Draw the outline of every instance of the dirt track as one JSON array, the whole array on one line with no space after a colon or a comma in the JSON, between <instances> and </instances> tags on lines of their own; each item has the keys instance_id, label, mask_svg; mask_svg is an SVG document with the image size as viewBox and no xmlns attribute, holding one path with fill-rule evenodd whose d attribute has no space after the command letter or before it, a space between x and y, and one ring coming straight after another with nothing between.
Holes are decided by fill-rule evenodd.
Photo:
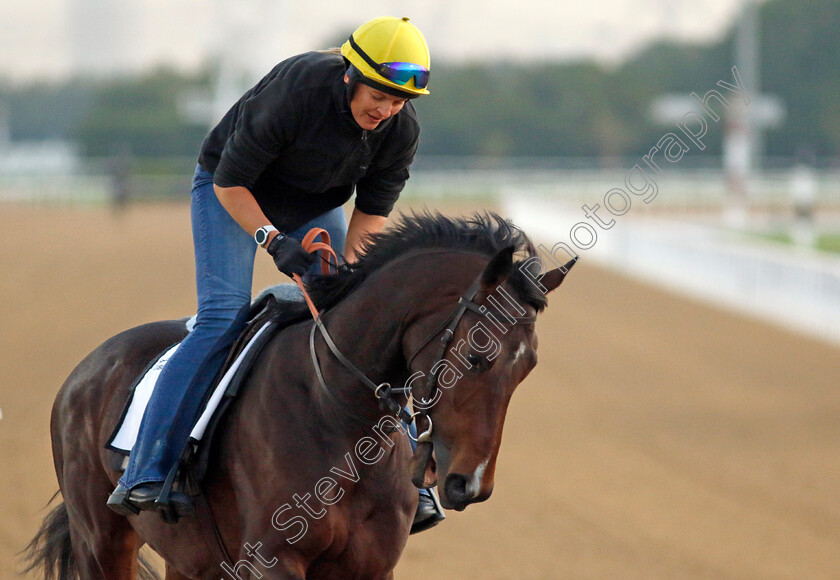
<instances>
[{"instance_id":1,"label":"dirt track","mask_svg":"<svg viewBox=\"0 0 840 580\"><path fill-rule=\"evenodd\" d=\"M411 539L396 576L401 579L706 578L840 578L840 350L693 303L583 264L569 277L538 324L541 363L513 398L497 472L495 493L488 502L451 515L440 527ZM63 210L1 207L0 364L0 578L15 578L14 553L22 548L38 527L44 504L57 488L49 448L48 421L53 395L73 366L101 341L131 325L193 312L194 298L186 206L139 206L116 218L104 209ZM275 279L269 260L260 260L255 287L260 288Z\"/></svg>"}]
</instances>

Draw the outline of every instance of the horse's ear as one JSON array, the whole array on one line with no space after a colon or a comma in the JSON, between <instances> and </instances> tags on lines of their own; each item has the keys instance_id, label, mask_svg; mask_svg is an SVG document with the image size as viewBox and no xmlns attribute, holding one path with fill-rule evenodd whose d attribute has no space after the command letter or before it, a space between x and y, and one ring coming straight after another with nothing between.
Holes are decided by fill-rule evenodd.
<instances>
[{"instance_id":1,"label":"horse's ear","mask_svg":"<svg viewBox=\"0 0 840 580\"><path fill-rule=\"evenodd\" d=\"M501 250L493 257L485 268L482 274L481 279L482 286L486 287L495 286L504 282L511 274L513 267L513 260L514 246L510 246Z\"/></svg>"},{"instance_id":2,"label":"horse's ear","mask_svg":"<svg viewBox=\"0 0 840 580\"><path fill-rule=\"evenodd\" d=\"M552 270L546 273L540 280L540 282L545 289L545 293L550 292L560 286L569 270L574 266L578 258L574 258L561 267Z\"/></svg>"}]
</instances>

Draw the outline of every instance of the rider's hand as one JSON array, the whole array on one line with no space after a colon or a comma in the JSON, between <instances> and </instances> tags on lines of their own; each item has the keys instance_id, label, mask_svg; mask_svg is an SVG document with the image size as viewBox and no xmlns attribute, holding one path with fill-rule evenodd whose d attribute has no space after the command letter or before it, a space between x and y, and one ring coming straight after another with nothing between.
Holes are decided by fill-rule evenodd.
<instances>
[{"instance_id":1,"label":"rider's hand","mask_svg":"<svg viewBox=\"0 0 840 580\"><path fill-rule=\"evenodd\" d=\"M298 241L282 234L278 234L271 241L266 248L268 253L272 256L277 267L280 271L290 277L294 274L303 276L311 265L319 261L315 256L306 252Z\"/></svg>"}]
</instances>

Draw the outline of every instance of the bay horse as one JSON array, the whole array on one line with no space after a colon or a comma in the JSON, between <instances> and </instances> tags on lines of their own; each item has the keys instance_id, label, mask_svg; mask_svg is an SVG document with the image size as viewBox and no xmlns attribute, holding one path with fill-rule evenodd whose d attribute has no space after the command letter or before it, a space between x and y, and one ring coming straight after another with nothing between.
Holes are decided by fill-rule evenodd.
<instances>
[{"instance_id":1,"label":"bay horse","mask_svg":"<svg viewBox=\"0 0 840 580\"><path fill-rule=\"evenodd\" d=\"M371 238L357 262L311 282L309 291L340 357L314 329L305 306L293 304L292 323L272 338L256 359L238 395L218 425L202 490L212 529L206 527L207 518L183 517L175 524L166 524L152 511L125 519L105 507L118 478L105 443L119 420L134 380L154 357L186 335L184 321L158 321L123 332L102 344L78 365L58 392L51 416L52 454L63 502L51 511L29 548L30 570L42 569L48 577L119 580L137 577L139 548L146 543L166 561L166 580L265 577L284 579L389 579L406 544L418 498L414 485L429 486L440 480L439 497L444 508L460 510L490 497L507 406L514 390L537 363L534 320L547 304L546 293L558 287L574 261L547 272L528 236L496 214L477 214L469 218L449 218L429 212L405 216L388 230ZM381 409L379 387L404 385L400 406L410 393L427 427L418 449L430 451L414 457L398 420ZM374 397L345 361L378 386Z\"/></svg>"}]
</instances>

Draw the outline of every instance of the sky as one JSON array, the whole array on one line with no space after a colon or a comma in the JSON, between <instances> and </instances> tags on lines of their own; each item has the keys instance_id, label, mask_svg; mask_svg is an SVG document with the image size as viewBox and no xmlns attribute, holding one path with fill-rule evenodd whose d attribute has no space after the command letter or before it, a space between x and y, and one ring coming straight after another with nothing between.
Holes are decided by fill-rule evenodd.
<instances>
[{"instance_id":1,"label":"sky","mask_svg":"<svg viewBox=\"0 0 840 580\"><path fill-rule=\"evenodd\" d=\"M747 0L600 0L596 1L520 0L425 0L357 0L352 2L271 0L39 0L35 2L0 0L0 77L23 81L61 77L80 72L102 74L143 70L162 64L189 71L213 59L224 59L243 69L264 72L288 55L336 44L364 20L383 15L408 16L423 31L430 45L433 67L436 61L544 60L592 57L605 62L617 62L656 38L664 37L706 42L721 36Z\"/></svg>"}]
</instances>

